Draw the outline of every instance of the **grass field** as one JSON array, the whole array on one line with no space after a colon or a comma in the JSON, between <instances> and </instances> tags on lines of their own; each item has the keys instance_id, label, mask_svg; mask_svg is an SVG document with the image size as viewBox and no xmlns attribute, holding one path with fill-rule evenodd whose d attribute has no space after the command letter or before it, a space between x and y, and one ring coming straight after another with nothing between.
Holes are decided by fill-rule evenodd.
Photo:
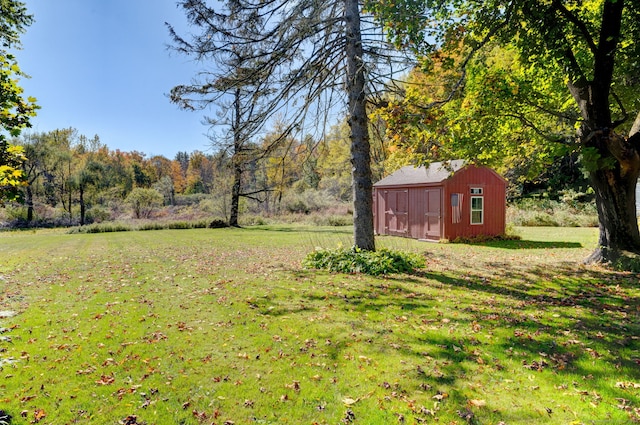
<instances>
[{"instance_id":1,"label":"grass field","mask_svg":"<svg viewBox=\"0 0 640 425\"><path fill-rule=\"evenodd\" d=\"M351 243L351 228L263 227L240 229L201 229L70 235L54 231L0 233L0 409L13 417L11 424L357 424L619 424L640 422L640 276L579 265L596 244L596 229L520 228L521 240L481 245L435 244L390 237L378 238L378 245L424 253L428 266L416 275L396 275L377 278L301 269L300 260L315 247L333 248Z\"/></svg>"}]
</instances>

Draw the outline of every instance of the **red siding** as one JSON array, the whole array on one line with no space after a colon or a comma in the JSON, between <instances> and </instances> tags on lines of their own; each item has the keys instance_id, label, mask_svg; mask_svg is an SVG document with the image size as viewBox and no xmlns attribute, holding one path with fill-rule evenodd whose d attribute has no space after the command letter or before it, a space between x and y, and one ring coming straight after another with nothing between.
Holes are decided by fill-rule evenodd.
<instances>
[{"instance_id":1,"label":"red siding","mask_svg":"<svg viewBox=\"0 0 640 425\"><path fill-rule=\"evenodd\" d=\"M451 178L445 181L445 197L447 204L447 217L444 221L444 230L443 237L452 240L458 237L471 237L481 235L499 235L504 234L506 221L506 181L489 168L483 167L468 166L458 172ZM483 200L483 224L471 224L471 196L481 196ZM463 195L460 222L452 223L450 199L452 193L459 193ZM471 193L471 188L482 188L482 195L476 195Z\"/></svg>"},{"instance_id":2,"label":"red siding","mask_svg":"<svg viewBox=\"0 0 640 425\"><path fill-rule=\"evenodd\" d=\"M374 227L377 234L405 236L418 239L454 239L458 237L471 237L481 235L499 235L505 233L506 213L506 181L491 169L484 167L469 166L460 170L448 179L440 183L404 186L400 185L374 188ZM481 188L483 201L483 223L471 225L471 195L471 188ZM455 193L463 194L459 222L455 223L452 215L451 196Z\"/></svg>"}]
</instances>

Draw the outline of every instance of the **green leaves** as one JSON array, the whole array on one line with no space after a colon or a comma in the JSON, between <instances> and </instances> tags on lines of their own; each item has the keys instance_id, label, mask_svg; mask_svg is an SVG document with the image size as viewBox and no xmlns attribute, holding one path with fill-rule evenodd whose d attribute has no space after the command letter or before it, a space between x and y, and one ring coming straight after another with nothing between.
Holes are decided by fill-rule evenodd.
<instances>
[{"instance_id":1,"label":"green leaves","mask_svg":"<svg viewBox=\"0 0 640 425\"><path fill-rule=\"evenodd\" d=\"M417 269L425 267L425 260L419 255L414 253L381 249L377 251L365 251L354 247L348 249L340 248L333 250L318 249L308 254L303 261L303 266L307 268L324 269L334 272L353 273L362 273L374 276L395 273L412 273Z\"/></svg>"},{"instance_id":2,"label":"green leaves","mask_svg":"<svg viewBox=\"0 0 640 425\"><path fill-rule=\"evenodd\" d=\"M5 199L13 200L19 197L18 187L24 184L22 172L18 169L22 163L26 159L20 149L6 142L4 132L14 137L19 135L22 129L29 126L30 117L35 116L35 112L38 107L35 103L35 99L30 97L25 100L23 96L23 90L18 84L19 78L24 76L17 63L14 56L5 51L5 48L19 46L19 36L32 21L32 17L26 14L24 3L11 0L0 2L0 202Z\"/></svg>"},{"instance_id":3,"label":"green leaves","mask_svg":"<svg viewBox=\"0 0 640 425\"><path fill-rule=\"evenodd\" d=\"M163 201L163 196L158 191L154 189L134 188L130 194L126 197L126 202L131 205L136 218L149 218L154 208L161 206Z\"/></svg>"}]
</instances>

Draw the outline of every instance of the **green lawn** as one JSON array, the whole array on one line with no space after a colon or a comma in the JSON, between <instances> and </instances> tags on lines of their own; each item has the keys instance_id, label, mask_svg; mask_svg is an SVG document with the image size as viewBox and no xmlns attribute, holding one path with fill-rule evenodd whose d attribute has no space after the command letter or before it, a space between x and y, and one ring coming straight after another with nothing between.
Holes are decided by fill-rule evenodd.
<instances>
[{"instance_id":1,"label":"green lawn","mask_svg":"<svg viewBox=\"0 0 640 425\"><path fill-rule=\"evenodd\" d=\"M351 244L351 229L278 226L238 229L203 229L68 235L57 231L0 233L0 313L17 312L17 316L0 318L0 408L13 416L12 424L283 424L470 424L622 424L640 420L640 276L579 265L597 243L596 229L518 228L523 240L479 245L437 244L390 237L378 238L378 246L424 253L428 266L417 275L398 275L376 278L301 269L302 257L317 246L328 248Z\"/></svg>"}]
</instances>

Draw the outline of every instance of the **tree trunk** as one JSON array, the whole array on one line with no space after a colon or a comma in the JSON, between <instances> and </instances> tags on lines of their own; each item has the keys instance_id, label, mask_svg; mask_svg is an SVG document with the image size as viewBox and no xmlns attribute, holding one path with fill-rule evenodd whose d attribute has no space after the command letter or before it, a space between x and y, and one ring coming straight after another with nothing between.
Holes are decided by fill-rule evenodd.
<instances>
[{"instance_id":1,"label":"tree trunk","mask_svg":"<svg viewBox=\"0 0 640 425\"><path fill-rule=\"evenodd\" d=\"M616 133L615 128L621 123L612 121L611 92L615 67L615 57L619 47L624 6L624 1L606 1L603 6L598 44L593 46L594 55L593 62L592 79L588 80L570 51L567 57L569 66L577 80L568 82L568 87L581 113L582 121L578 134L583 156L590 173L591 184L596 194L596 204L598 212L600 234L597 249L586 259L586 263L603 262L614 262L622 256L640 254L640 237L636 215L635 190L640 172L640 113L636 118L628 137Z\"/></svg>"},{"instance_id":2,"label":"tree trunk","mask_svg":"<svg viewBox=\"0 0 640 425\"><path fill-rule=\"evenodd\" d=\"M27 206L27 222L30 223L32 222L34 214L33 193L32 189L31 188L31 184L29 184L26 188L26 197L25 201Z\"/></svg>"},{"instance_id":3,"label":"tree trunk","mask_svg":"<svg viewBox=\"0 0 640 425\"><path fill-rule=\"evenodd\" d=\"M347 73L346 86L348 93L348 100L349 112L348 121L350 128L353 200L354 206L354 246L364 250L375 250L375 242L373 224L372 175L370 165L370 145L368 129L368 117L366 111L365 76L362 41L360 27L360 13L358 0L345 0L346 41Z\"/></svg>"},{"instance_id":4,"label":"tree trunk","mask_svg":"<svg viewBox=\"0 0 640 425\"><path fill-rule=\"evenodd\" d=\"M79 185L79 193L80 213L80 224L82 227L85 223L86 207L84 200L84 189L83 185Z\"/></svg>"},{"instance_id":5,"label":"tree trunk","mask_svg":"<svg viewBox=\"0 0 640 425\"><path fill-rule=\"evenodd\" d=\"M229 226L234 227L240 227L238 222L239 210L239 202L241 191L241 180L243 171L241 162L240 153L242 147L242 143L240 130L241 126L241 96L240 88L236 88L234 95L234 113L232 129L234 140L234 151L232 157L232 161L234 176L231 197L231 201L229 222Z\"/></svg>"},{"instance_id":6,"label":"tree trunk","mask_svg":"<svg viewBox=\"0 0 640 425\"><path fill-rule=\"evenodd\" d=\"M596 195L596 203L599 221L599 236L598 245L594 252L586 259L586 263L607 262L614 262L623 255L630 254L640 254L640 233L638 227L636 204L636 188L640 171L640 157L638 149L640 134L636 133L627 138L614 134L604 134L600 136L595 136L594 139L601 138L594 143L600 147L600 151L606 150L614 165L605 165L590 173L591 183Z\"/></svg>"},{"instance_id":7,"label":"tree trunk","mask_svg":"<svg viewBox=\"0 0 640 425\"><path fill-rule=\"evenodd\" d=\"M234 176L231 197L230 215L229 222L229 226L236 227L240 227L238 222L239 210L239 202L241 185L242 169L238 159L234 158L233 160Z\"/></svg>"}]
</instances>

